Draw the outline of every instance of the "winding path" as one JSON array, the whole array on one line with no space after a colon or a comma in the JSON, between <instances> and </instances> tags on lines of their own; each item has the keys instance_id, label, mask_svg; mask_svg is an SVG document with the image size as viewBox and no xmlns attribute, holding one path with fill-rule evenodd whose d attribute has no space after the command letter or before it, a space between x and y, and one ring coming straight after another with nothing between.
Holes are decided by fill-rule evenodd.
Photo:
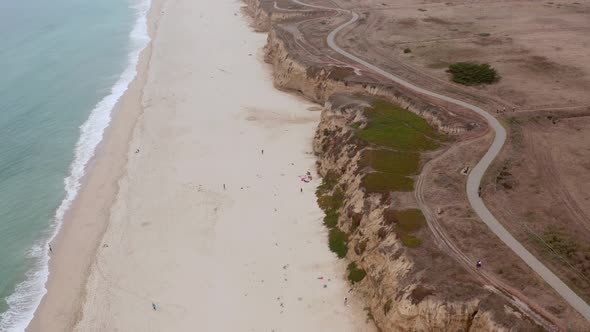
<instances>
[{"instance_id":1,"label":"winding path","mask_svg":"<svg viewBox=\"0 0 590 332\"><path fill-rule=\"evenodd\" d=\"M582 299L510 234L506 229L493 215L485 205L478 193L482 177L505 143L506 137L506 131L497 119L483 109L460 100L433 92L414 85L340 48L335 42L335 38L338 33L358 20L360 16L355 12L342 9L307 4L297 0L290 0L294 3L311 8L341 12L351 14L352 18L335 29L328 35L327 42L329 47L341 55L403 86L419 93L439 99L468 109L482 116L495 131L495 136L492 144L483 157L472 170L468 177L466 190L470 205L483 222L515 253L531 268L537 273L558 293L586 319L590 321L590 306Z\"/></svg>"}]
</instances>

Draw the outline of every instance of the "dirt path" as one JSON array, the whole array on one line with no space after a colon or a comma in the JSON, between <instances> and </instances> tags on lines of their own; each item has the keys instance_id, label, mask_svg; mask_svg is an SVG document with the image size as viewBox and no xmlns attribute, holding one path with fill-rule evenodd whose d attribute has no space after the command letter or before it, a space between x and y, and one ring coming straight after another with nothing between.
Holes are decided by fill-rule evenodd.
<instances>
[{"instance_id":1,"label":"dirt path","mask_svg":"<svg viewBox=\"0 0 590 332\"><path fill-rule=\"evenodd\" d=\"M424 89L403 80L362 59L347 52L339 47L335 41L335 37L340 31L353 24L360 18L356 12L341 9L315 5L311 5L295 0L290 0L300 5L323 10L334 10L344 13L350 13L352 18L339 26L330 33L327 38L328 46L339 54L403 86L419 93L469 109L483 117L495 131L494 141L484 156L473 169L469 175L467 183L467 194L469 202L476 213L487 226L530 267L536 272L572 306L584 317L590 321L590 306L584 301L508 232L498 221L489 210L479 196L479 188L483 175L502 148L506 139L506 131L497 119L482 109L478 107L462 101Z\"/></svg>"},{"instance_id":2,"label":"dirt path","mask_svg":"<svg viewBox=\"0 0 590 332\"><path fill-rule=\"evenodd\" d=\"M439 160L447 155L452 153L472 141L464 141L454 145L448 150L425 164L416 182L415 196L418 206L423 213L429 227L432 232L436 242L440 249L448 254L452 257L467 271L473 275L493 291L515 306L549 331L562 330L566 330L562 321L525 296L522 292L506 284L487 271L482 269L477 269L473 260L456 245L439 221L436 214L431 211L426 202L425 197L425 181L431 174L433 167Z\"/></svg>"}]
</instances>

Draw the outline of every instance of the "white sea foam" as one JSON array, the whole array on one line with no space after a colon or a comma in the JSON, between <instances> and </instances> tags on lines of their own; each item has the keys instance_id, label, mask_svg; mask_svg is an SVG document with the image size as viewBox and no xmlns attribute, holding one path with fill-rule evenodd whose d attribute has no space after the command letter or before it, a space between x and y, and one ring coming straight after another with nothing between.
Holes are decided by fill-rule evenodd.
<instances>
[{"instance_id":1,"label":"white sea foam","mask_svg":"<svg viewBox=\"0 0 590 332\"><path fill-rule=\"evenodd\" d=\"M47 291L45 287L49 274L49 254L48 250L49 245L61 228L64 216L77 195L88 163L94 155L96 148L103 138L104 131L110 123L113 109L116 104L137 74L136 69L141 51L146 47L150 40L147 25L147 16L152 0L132 0L132 8L136 10L136 21L130 36L131 51L128 55L128 66L111 89L111 93L100 101L95 107L86 121L80 128L80 137L76 145L74 159L70 167L70 175L64 179L65 191L65 197L56 211L51 227L47 232L48 236L33 246L28 253L33 265L31 269L26 273L25 280L18 284L14 292L6 300L9 306L8 310L0 315L0 331L14 332L24 331L33 318L34 313Z\"/></svg>"}]
</instances>

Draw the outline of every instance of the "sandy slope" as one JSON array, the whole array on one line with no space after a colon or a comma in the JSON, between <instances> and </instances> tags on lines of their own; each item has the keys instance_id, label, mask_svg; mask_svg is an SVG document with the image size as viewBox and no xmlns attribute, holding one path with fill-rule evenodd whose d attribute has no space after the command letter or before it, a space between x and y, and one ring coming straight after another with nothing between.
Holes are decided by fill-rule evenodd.
<instances>
[{"instance_id":1,"label":"sandy slope","mask_svg":"<svg viewBox=\"0 0 590 332\"><path fill-rule=\"evenodd\" d=\"M320 113L307 110L312 105L273 89L269 71L256 57L267 36L252 33L239 13L239 2L232 0L204 1L179 0L164 2L155 37L142 100L144 112L136 125L129 151L129 162L113 207L109 225L90 273L82 319L76 329L80 331L360 331L367 329L365 315L351 296L352 305L344 306L348 286L343 279L344 267L327 249L325 228L321 225L322 214L315 202L314 191L317 180L305 185L298 177L314 167L311 141ZM152 310L152 302L156 303L157 311Z\"/></svg>"}]
</instances>

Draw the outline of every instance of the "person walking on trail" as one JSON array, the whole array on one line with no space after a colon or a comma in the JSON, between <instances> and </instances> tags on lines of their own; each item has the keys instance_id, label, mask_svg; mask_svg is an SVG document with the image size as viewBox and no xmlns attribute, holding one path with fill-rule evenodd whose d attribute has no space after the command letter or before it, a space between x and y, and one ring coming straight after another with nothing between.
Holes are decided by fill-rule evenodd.
<instances>
[{"instance_id":1,"label":"person walking on trail","mask_svg":"<svg viewBox=\"0 0 590 332\"><path fill-rule=\"evenodd\" d=\"M482 261L480 260L478 260L476 264L476 266L478 269L482 267Z\"/></svg>"}]
</instances>

